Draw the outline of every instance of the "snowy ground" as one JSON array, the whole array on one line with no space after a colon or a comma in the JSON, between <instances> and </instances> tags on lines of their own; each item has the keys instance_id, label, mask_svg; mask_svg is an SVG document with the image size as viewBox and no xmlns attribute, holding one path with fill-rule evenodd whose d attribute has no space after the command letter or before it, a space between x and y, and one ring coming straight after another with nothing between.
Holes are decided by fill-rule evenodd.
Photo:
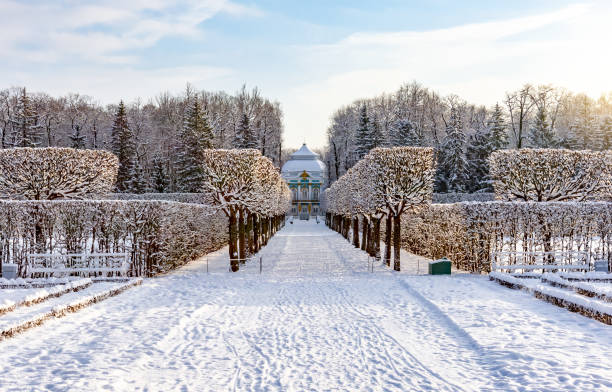
<instances>
[{"instance_id":1,"label":"snowy ground","mask_svg":"<svg viewBox=\"0 0 612 392\"><path fill-rule=\"evenodd\" d=\"M0 342L0 390L191 390L195 391L258 390L468 391L483 390L555 390L599 391L612 389L612 371L608 365L612 351L612 328L538 300L524 292L507 289L480 276L458 274L450 277L414 276L412 267L397 275L378 265L369 273L367 256L321 224L297 221L279 232L261 252L263 271L260 275L258 260L247 265L237 274L227 274L226 249L208 257L210 275L206 273L206 257L168 276L148 280L128 292Z\"/></svg>"}]
</instances>

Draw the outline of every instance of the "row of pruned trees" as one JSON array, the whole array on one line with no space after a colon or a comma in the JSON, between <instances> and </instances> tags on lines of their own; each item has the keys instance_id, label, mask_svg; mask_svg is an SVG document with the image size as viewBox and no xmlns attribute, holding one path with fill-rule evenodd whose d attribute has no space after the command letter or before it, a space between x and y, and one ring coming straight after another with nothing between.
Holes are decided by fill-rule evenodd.
<instances>
[{"instance_id":1,"label":"row of pruned trees","mask_svg":"<svg viewBox=\"0 0 612 392\"><path fill-rule=\"evenodd\" d=\"M595 100L583 94L575 94L562 89L546 85L542 86L525 85L516 91L508 92L499 103L489 108L471 104L454 95L445 97L417 83L413 82L403 86L393 93L356 101L338 110L333 116L328 132L328 143L324 156L328 169L328 177L331 183L344 174L373 148L397 146L432 146L436 153L437 170L434 184L436 192L467 192L492 191L492 182L489 173L488 158L492 152L502 149L543 148L562 148L578 150L606 150L612 148L612 94Z\"/></svg>"},{"instance_id":2,"label":"row of pruned trees","mask_svg":"<svg viewBox=\"0 0 612 392\"><path fill-rule=\"evenodd\" d=\"M249 91L244 87L233 95L222 92L197 91L189 85L183 93L176 95L161 93L146 101L121 102L104 106L91 97L73 93L57 97L20 88L0 89L0 149L16 147L70 147L78 149L102 149L112 151L119 159L118 191L134 193L153 192L197 192L195 178L201 177L198 163L202 158L202 151L207 148L256 148L277 166L281 166L282 139L283 125L280 104L265 98L256 87Z\"/></svg>"},{"instance_id":3,"label":"row of pruned trees","mask_svg":"<svg viewBox=\"0 0 612 392\"><path fill-rule=\"evenodd\" d=\"M204 151L203 162L203 191L211 194L215 205L225 213L229 220L229 254L231 271L238 271L240 263L244 263L249 256L257 252L284 223L284 216L291 204L291 194L288 187L271 160L265 157L256 149L237 149L227 150L221 149L213 150Z\"/></svg>"},{"instance_id":4,"label":"row of pruned trees","mask_svg":"<svg viewBox=\"0 0 612 392\"><path fill-rule=\"evenodd\" d=\"M593 200L612 201L612 151L601 151L554 149L514 149L494 152L490 157L491 175L494 182L496 200L511 201L560 202L572 201L579 202Z\"/></svg>"},{"instance_id":5,"label":"row of pruned trees","mask_svg":"<svg viewBox=\"0 0 612 392\"><path fill-rule=\"evenodd\" d=\"M592 260L607 260L612 265L612 184L612 152L559 149L523 149L495 151L490 158L491 173L494 183L496 201L479 202L475 201L446 204L433 204L406 217L402 243L408 251L430 258L449 257L456 267L466 270L490 272L491 256L497 262L542 264L542 260L534 255L545 251L545 263L572 262L577 256L577 252L589 254Z\"/></svg>"},{"instance_id":6,"label":"row of pruned trees","mask_svg":"<svg viewBox=\"0 0 612 392\"><path fill-rule=\"evenodd\" d=\"M352 230L352 242L356 247L360 247L376 258L380 258L380 241L381 221L385 219L385 244L384 260L388 266L391 260L391 247L393 247L394 270L400 271L401 221L401 217L404 212L431 203L435 170L433 149L425 147L396 147L392 148L376 148L371 151L326 190L325 195L327 206L326 224L348 239ZM362 234L361 241L359 237L360 227Z\"/></svg>"}]
</instances>

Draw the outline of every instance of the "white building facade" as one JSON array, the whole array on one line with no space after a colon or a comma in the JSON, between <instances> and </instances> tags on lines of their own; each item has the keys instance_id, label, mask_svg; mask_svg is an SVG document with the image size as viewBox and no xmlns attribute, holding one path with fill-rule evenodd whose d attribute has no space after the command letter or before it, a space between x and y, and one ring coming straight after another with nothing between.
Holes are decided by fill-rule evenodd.
<instances>
[{"instance_id":1,"label":"white building facade","mask_svg":"<svg viewBox=\"0 0 612 392\"><path fill-rule=\"evenodd\" d=\"M321 201L322 193L325 188L325 164L320 160L318 155L308 148L305 143L299 150L292 154L290 160L285 163L282 168L281 174L287 183L292 193L292 206L289 215L303 219L308 219L323 214L321 207Z\"/></svg>"}]
</instances>

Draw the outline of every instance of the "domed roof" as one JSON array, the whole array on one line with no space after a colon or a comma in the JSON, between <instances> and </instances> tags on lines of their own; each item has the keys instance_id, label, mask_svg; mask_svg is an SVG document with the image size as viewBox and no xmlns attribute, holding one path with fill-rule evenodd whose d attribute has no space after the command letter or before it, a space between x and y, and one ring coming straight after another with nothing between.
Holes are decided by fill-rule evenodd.
<instances>
[{"instance_id":1,"label":"domed roof","mask_svg":"<svg viewBox=\"0 0 612 392\"><path fill-rule=\"evenodd\" d=\"M290 159L283 166L281 172L288 175L291 172L303 172L303 171L319 173L325 171L325 164L319 159L319 155L308 148L308 146L304 143L301 148L292 154Z\"/></svg>"},{"instance_id":2,"label":"domed roof","mask_svg":"<svg viewBox=\"0 0 612 392\"><path fill-rule=\"evenodd\" d=\"M308 146L304 143L300 149L295 152L291 155L291 159L316 159L320 156L319 155L308 148Z\"/></svg>"}]
</instances>

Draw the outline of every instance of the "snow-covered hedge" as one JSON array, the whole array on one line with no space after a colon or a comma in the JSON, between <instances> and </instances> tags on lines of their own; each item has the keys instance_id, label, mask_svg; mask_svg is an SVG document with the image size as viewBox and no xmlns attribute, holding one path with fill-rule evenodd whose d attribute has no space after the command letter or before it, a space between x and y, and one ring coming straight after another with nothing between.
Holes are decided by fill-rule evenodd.
<instances>
[{"instance_id":1,"label":"snow-covered hedge","mask_svg":"<svg viewBox=\"0 0 612 392\"><path fill-rule=\"evenodd\" d=\"M0 201L0 257L1 261L18 263L22 274L29 253L59 253L129 252L131 264L129 275L134 276L150 275L171 269L208 252L219 249L227 243L227 221L222 213L208 206L166 201L61 200L57 201Z\"/></svg>"},{"instance_id":2,"label":"snow-covered hedge","mask_svg":"<svg viewBox=\"0 0 612 392\"><path fill-rule=\"evenodd\" d=\"M434 193L432 201L434 203L446 204L453 203L471 201L479 201L477 202L494 201L495 199L495 193L489 193L483 192L481 193Z\"/></svg>"},{"instance_id":3,"label":"snow-covered hedge","mask_svg":"<svg viewBox=\"0 0 612 392\"><path fill-rule=\"evenodd\" d=\"M558 149L521 149L519 150L501 150L493 152L489 159L491 177L493 178L496 198L500 200L543 201L581 201L589 199L608 200L612 191L612 153L608 151L601 152L591 151L578 151Z\"/></svg>"},{"instance_id":4,"label":"snow-covered hedge","mask_svg":"<svg viewBox=\"0 0 612 392\"><path fill-rule=\"evenodd\" d=\"M44 200L65 199L83 199L106 194L111 191L116 179L118 164L117 157L108 151L98 150L82 150L67 148L56 148L17 148L0 150L0 197L14 199Z\"/></svg>"},{"instance_id":5,"label":"snow-covered hedge","mask_svg":"<svg viewBox=\"0 0 612 392\"><path fill-rule=\"evenodd\" d=\"M213 203L212 195L205 193L145 193L141 194L129 193L113 193L104 197L104 199L113 200L158 200L173 201L185 203L190 203L212 205Z\"/></svg>"},{"instance_id":6,"label":"snow-covered hedge","mask_svg":"<svg viewBox=\"0 0 612 392\"><path fill-rule=\"evenodd\" d=\"M436 259L445 256L451 259L456 267L470 271L490 271L490 252L509 251L527 252L536 251L588 251L593 259L605 259L612 262L612 202L527 202L523 203L509 202L465 202L453 204L433 204L407 215L403 222L402 246L409 251L427 257Z\"/></svg>"}]
</instances>

